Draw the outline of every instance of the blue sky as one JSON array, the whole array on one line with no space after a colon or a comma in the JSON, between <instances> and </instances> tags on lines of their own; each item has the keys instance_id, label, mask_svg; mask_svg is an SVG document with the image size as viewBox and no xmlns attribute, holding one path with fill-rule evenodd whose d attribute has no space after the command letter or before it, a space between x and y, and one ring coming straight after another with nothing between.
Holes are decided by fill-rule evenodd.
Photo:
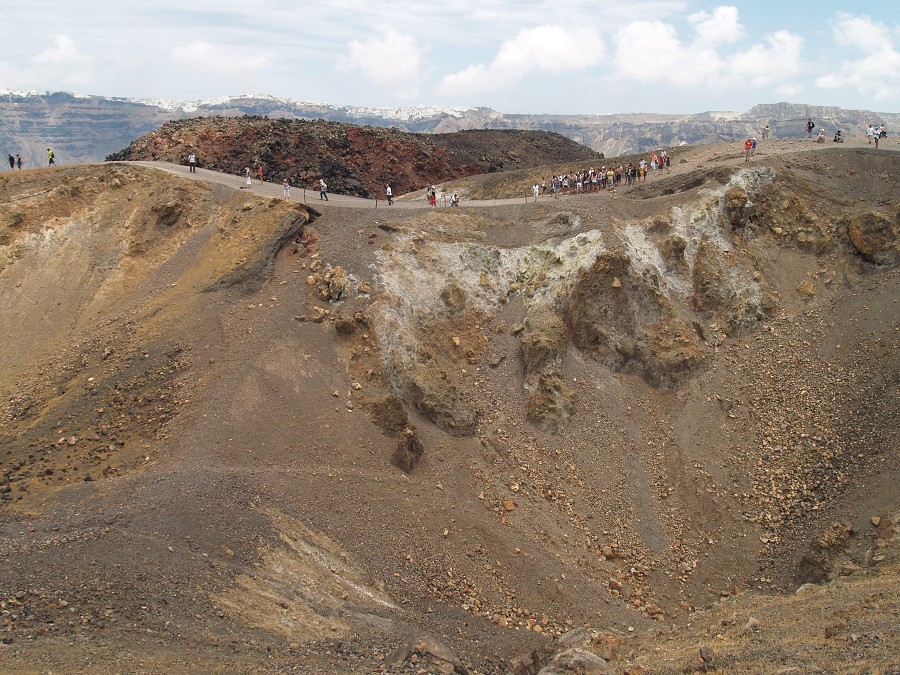
<instances>
[{"instance_id":1,"label":"blue sky","mask_svg":"<svg viewBox=\"0 0 900 675\"><path fill-rule=\"evenodd\" d=\"M491 108L507 113L702 112L708 110L745 111L757 103L787 102L900 112L900 11L884 0L863 3L865 10L840 2L696 2L688 0L553 0L361 1L339 0L297 3L257 0L0 0L0 31L9 46L0 55L0 89L59 90L108 96L192 100L259 92L296 100L383 107L430 105Z\"/></svg>"}]
</instances>

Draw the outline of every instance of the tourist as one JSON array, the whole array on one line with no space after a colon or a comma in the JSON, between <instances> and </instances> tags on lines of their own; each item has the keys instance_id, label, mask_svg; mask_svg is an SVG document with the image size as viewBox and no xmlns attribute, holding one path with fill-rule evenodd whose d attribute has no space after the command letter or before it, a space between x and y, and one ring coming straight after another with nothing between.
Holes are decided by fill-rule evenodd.
<instances>
[{"instance_id":1,"label":"tourist","mask_svg":"<svg viewBox=\"0 0 900 675\"><path fill-rule=\"evenodd\" d=\"M324 180L324 178L319 178L319 184L320 200L325 199L323 200L328 201L327 190L327 185Z\"/></svg>"},{"instance_id":2,"label":"tourist","mask_svg":"<svg viewBox=\"0 0 900 675\"><path fill-rule=\"evenodd\" d=\"M290 200L290 186L289 182L286 177L283 181L283 195L285 200Z\"/></svg>"},{"instance_id":3,"label":"tourist","mask_svg":"<svg viewBox=\"0 0 900 675\"><path fill-rule=\"evenodd\" d=\"M388 204L391 205L393 204L392 191L391 185L387 185L386 188L386 195Z\"/></svg>"}]
</instances>

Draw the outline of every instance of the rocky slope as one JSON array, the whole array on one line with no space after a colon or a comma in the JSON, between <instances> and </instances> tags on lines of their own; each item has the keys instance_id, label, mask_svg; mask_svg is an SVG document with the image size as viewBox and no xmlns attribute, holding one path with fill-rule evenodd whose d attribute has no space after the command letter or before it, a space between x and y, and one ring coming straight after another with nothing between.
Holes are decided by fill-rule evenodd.
<instances>
[{"instance_id":1,"label":"rocky slope","mask_svg":"<svg viewBox=\"0 0 900 675\"><path fill-rule=\"evenodd\" d=\"M686 149L669 172L612 192L430 209L405 199L391 208L347 197L315 207L277 199L278 185L235 190L233 177L164 172L121 163L5 174L0 180L5 221L0 224L0 323L3 327L0 522L2 661L14 669L139 671L472 672L575 672L578 663L619 672L838 670L857 662L875 672L897 669L895 538L898 465L898 154L895 147L826 147L782 141L748 164L728 145ZM501 195L524 178L497 173L444 186Z\"/></svg>"},{"instance_id":2,"label":"rocky slope","mask_svg":"<svg viewBox=\"0 0 900 675\"><path fill-rule=\"evenodd\" d=\"M199 166L231 174L241 174L247 166L255 173L262 166L266 180L278 182L286 178L294 185L313 187L322 176L332 191L364 197L383 197L388 183L397 194L423 189L427 185L463 176L530 167L569 160L591 163L599 163L600 155L559 135L544 132L475 130L448 134L413 134L397 130L355 126L336 122L272 120L265 118L233 118L215 117L167 123L159 129L132 142L127 148L109 156L108 160L159 160L185 164L190 151L196 153Z\"/></svg>"}]
</instances>

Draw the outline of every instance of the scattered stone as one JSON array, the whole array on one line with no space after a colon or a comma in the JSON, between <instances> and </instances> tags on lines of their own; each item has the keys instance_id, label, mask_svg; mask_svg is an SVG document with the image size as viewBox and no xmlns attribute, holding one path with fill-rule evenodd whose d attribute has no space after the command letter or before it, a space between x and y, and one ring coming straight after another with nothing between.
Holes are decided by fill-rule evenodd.
<instances>
[{"instance_id":1,"label":"scattered stone","mask_svg":"<svg viewBox=\"0 0 900 675\"><path fill-rule=\"evenodd\" d=\"M813 591L817 588L816 584L810 583L804 583L795 590L795 595L803 595Z\"/></svg>"},{"instance_id":2,"label":"scattered stone","mask_svg":"<svg viewBox=\"0 0 900 675\"><path fill-rule=\"evenodd\" d=\"M455 284L450 283L442 289L439 296L449 310L455 314L462 312L466 308L467 302L467 296L465 291Z\"/></svg>"},{"instance_id":3,"label":"scattered stone","mask_svg":"<svg viewBox=\"0 0 900 675\"><path fill-rule=\"evenodd\" d=\"M424 447L412 428L407 428L401 437L392 456L391 461L392 464L406 473L411 473L421 458L424 452Z\"/></svg>"},{"instance_id":4,"label":"scattered stone","mask_svg":"<svg viewBox=\"0 0 900 675\"><path fill-rule=\"evenodd\" d=\"M838 621L835 623L825 627L824 632L825 638L828 639L834 638L837 635L847 629L847 624L842 621Z\"/></svg>"},{"instance_id":5,"label":"scattered stone","mask_svg":"<svg viewBox=\"0 0 900 675\"><path fill-rule=\"evenodd\" d=\"M845 549L853 531L852 525L848 522L836 522L829 527L811 546L801 559L798 570L798 580L803 583L808 582L818 583L825 580L831 570L832 561Z\"/></svg>"},{"instance_id":6,"label":"scattered stone","mask_svg":"<svg viewBox=\"0 0 900 675\"><path fill-rule=\"evenodd\" d=\"M747 622L743 627L741 633L745 634L755 630L758 630L760 626L760 622L754 617L750 617Z\"/></svg>"},{"instance_id":7,"label":"scattered stone","mask_svg":"<svg viewBox=\"0 0 900 675\"><path fill-rule=\"evenodd\" d=\"M801 284L797 289L798 293L806 297L813 297L815 294L815 289L813 283L810 281L806 281Z\"/></svg>"}]
</instances>

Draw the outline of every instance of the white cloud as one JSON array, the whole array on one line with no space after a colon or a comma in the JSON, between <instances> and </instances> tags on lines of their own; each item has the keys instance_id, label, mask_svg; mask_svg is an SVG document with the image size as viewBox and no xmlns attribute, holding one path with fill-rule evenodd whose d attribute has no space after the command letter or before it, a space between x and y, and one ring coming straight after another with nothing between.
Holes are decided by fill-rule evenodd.
<instances>
[{"instance_id":1,"label":"white cloud","mask_svg":"<svg viewBox=\"0 0 900 675\"><path fill-rule=\"evenodd\" d=\"M616 49L614 60L616 67L616 79L634 79L640 82L666 82L683 87L692 87L715 81L722 68L720 56L712 49L701 44L685 45L678 39L677 32L673 26L659 21L638 21L630 24L618 31L615 37Z\"/></svg>"},{"instance_id":2,"label":"white cloud","mask_svg":"<svg viewBox=\"0 0 900 675\"><path fill-rule=\"evenodd\" d=\"M0 81L6 86L16 87L24 89L45 89L68 88L77 89L91 85L93 81L93 67L95 60L93 56L78 49L74 40L68 35L60 34L55 36L50 46L32 56L20 58L18 64L14 63L0 62Z\"/></svg>"},{"instance_id":3,"label":"white cloud","mask_svg":"<svg viewBox=\"0 0 900 675\"><path fill-rule=\"evenodd\" d=\"M816 85L825 88L849 87L878 101L896 99L900 94L900 31L890 29L866 16L854 16L838 12L833 23L832 32L837 44L843 48L841 52L843 57L831 73L816 78Z\"/></svg>"},{"instance_id":4,"label":"white cloud","mask_svg":"<svg viewBox=\"0 0 900 675\"><path fill-rule=\"evenodd\" d=\"M757 44L745 51L731 55L728 59L727 77L735 83L748 82L754 86L767 86L787 80L800 74L803 70L802 59L803 39L786 31L779 31L766 37L765 44Z\"/></svg>"},{"instance_id":5,"label":"white cloud","mask_svg":"<svg viewBox=\"0 0 900 675\"><path fill-rule=\"evenodd\" d=\"M41 82L53 82L55 86L77 87L85 85L91 82L91 68L94 62L93 56L82 51L77 47L74 40L68 35L60 34L55 37L51 46L46 48L29 59L29 66L22 75L30 79Z\"/></svg>"},{"instance_id":6,"label":"white cloud","mask_svg":"<svg viewBox=\"0 0 900 675\"><path fill-rule=\"evenodd\" d=\"M116 3L106 0L109 21L96 22L96 0L30 0L4 3L3 20L15 29L15 47L0 53L0 86L161 98L205 98L243 91L262 91L291 98L386 106L420 103L487 105L503 110L581 111L599 106L632 109L741 109L770 98L883 110L900 108L900 27L895 15L866 6L835 15L836 2L817 5L815 13L770 10L750 21L748 4L733 0L636 0L599 4L594 0L569 0L563 3L540 0L437 0L426 5L410 0L368 3L351 0L299 4L262 0L136 0Z\"/></svg>"},{"instance_id":7,"label":"white cloud","mask_svg":"<svg viewBox=\"0 0 900 675\"><path fill-rule=\"evenodd\" d=\"M401 33L391 27L382 27L383 36L371 38L363 42L354 40L348 44L349 55L339 60L337 66L346 71L360 72L370 81L379 86L407 97L415 95L422 77L422 50L413 37Z\"/></svg>"},{"instance_id":8,"label":"white cloud","mask_svg":"<svg viewBox=\"0 0 900 675\"><path fill-rule=\"evenodd\" d=\"M617 31L614 37L616 48L614 60L617 69L613 79L622 80L632 79L644 83L665 83L681 88L705 87L709 89L722 89L745 86L782 86L802 71L802 38L787 31L779 31L765 37L763 41L741 51L729 51L726 47L739 39L743 33L735 7L719 7L710 14L702 12L691 15L688 20L695 30L694 41L682 43L674 26L660 21L635 21Z\"/></svg>"},{"instance_id":9,"label":"white cloud","mask_svg":"<svg viewBox=\"0 0 900 675\"><path fill-rule=\"evenodd\" d=\"M695 44L713 46L721 44L730 44L735 42L743 36L743 29L740 23L737 8L732 6L722 6L715 9L712 14L700 12L688 16L688 22L694 26L695 34Z\"/></svg>"},{"instance_id":10,"label":"white cloud","mask_svg":"<svg viewBox=\"0 0 900 675\"><path fill-rule=\"evenodd\" d=\"M852 46L867 54L877 53L887 45L888 49L894 41L890 30L883 24L877 23L867 16L854 16L840 11L835 17L832 26L833 36L838 44L844 46Z\"/></svg>"},{"instance_id":11,"label":"white cloud","mask_svg":"<svg viewBox=\"0 0 900 675\"><path fill-rule=\"evenodd\" d=\"M782 84L775 87L775 92L780 100L788 101L793 100L802 92L802 88L800 86L793 84Z\"/></svg>"},{"instance_id":12,"label":"white cloud","mask_svg":"<svg viewBox=\"0 0 900 675\"><path fill-rule=\"evenodd\" d=\"M503 43L490 65L479 64L471 65L461 71L447 75L442 79L439 89L446 94L463 91L468 94L513 89L529 76L544 73L571 72L594 66L603 58L604 46L598 33L589 27L569 29L558 26L544 25L520 30L514 38Z\"/></svg>"},{"instance_id":13,"label":"white cloud","mask_svg":"<svg viewBox=\"0 0 900 675\"><path fill-rule=\"evenodd\" d=\"M196 41L185 45L172 48L171 53L171 59L174 64L190 70L212 76L232 76L245 75L260 71L270 62L271 56L267 53L234 46L217 45L202 41Z\"/></svg>"}]
</instances>

